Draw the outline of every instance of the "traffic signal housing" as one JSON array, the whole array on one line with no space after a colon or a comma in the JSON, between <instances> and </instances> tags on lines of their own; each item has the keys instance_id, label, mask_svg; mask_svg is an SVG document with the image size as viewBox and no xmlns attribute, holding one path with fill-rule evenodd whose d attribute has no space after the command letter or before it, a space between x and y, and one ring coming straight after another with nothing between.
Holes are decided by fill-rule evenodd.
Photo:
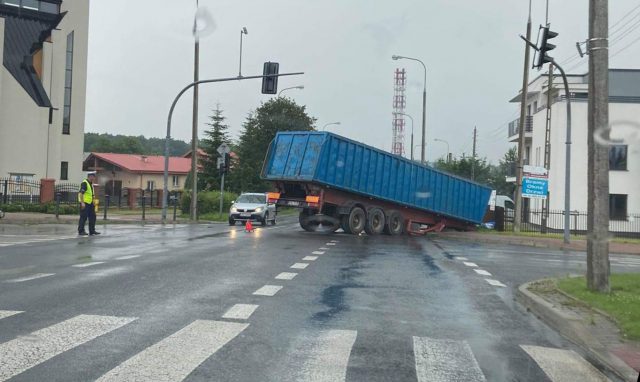
<instances>
[{"instance_id":1,"label":"traffic signal housing","mask_svg":"<svg viewBox=\"0 0 640 382\"><path fill-rule=\"evenodd\" d=\"M537 58L536 63L533 67L540 68L546 63L549 63L553 61L552 57L548 56L548 52L556 48L554 44L549 43L549 40L554 38L558 36L558 33L550 30L550 26L548 23L547 26L541 27L541 32L542 34L539 48L538 49L538 54Z\"/></svg>"},{"instance_id":2,"label":"traffic signal housing","mask_svg":"<svg viewBox=\"0 0 640 382\"><path fill-rule=\"evenodd\" d=\"M272 77L263 77L262 84L262 94L277 94L277 89L278 77L274 76ZM263 66L263 76L278 74L279 72L279 63L273 62L265 62Z\"/></svg>"},{"instance_id":3,"label":"traffic signal housing","mask_svg":"<svg viewBox=\"0 0 640 382\"><path fill-rule=\"evenodd\" d=\"M231 157L229 153L226 153L226 154L218 159L218 168L220 175L228 174L230 169L231 161Z\"/></svg>"}]
</instances>

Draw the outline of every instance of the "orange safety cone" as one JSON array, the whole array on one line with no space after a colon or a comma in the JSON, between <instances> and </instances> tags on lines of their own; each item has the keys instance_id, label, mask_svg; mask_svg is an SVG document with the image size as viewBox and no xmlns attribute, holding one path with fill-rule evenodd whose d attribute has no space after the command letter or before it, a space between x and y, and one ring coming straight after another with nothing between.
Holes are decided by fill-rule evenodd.
<instances>
[{"instance_id":1,"label":"orange safety cone","mask_svg":"<svg viewBox=\"0 0 640 382\"><path fill-rule=\"evenodd\" d=\"M253 227L251 221L252 220L247 220L245 226L245 232L251 232L253 231Z\"/></svg>"}]
</instances>

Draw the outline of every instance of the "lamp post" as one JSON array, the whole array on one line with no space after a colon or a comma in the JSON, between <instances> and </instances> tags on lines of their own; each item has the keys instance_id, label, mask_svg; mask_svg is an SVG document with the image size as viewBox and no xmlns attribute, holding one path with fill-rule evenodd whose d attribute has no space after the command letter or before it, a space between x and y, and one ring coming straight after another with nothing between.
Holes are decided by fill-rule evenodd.
<instances>
[{"instance_id":1,"label":"lamp post","mask_svg":"<svg viewBox=\"0 0 640 382\"><path fill-rule=\"evenodd\" d=\"M449 158L450 148L448 141L441 139L435 138L434 141L441 142L441 143L445 143L447 146L447 152L446 159L447 163L449 162Z\"/></svg>"},{"instance_id":2,"label":"lamp post","mask_svg":"<svg viewBox=\"0 0 640 382\"><path fill-rule=\"evenodd\" d=\"M239 65L239 73L238 77L242 77L241 71L242 65L242 49L243 35L248 35L248 32L246 27L243 27L240 32L240 46Z\"/></svg>"},{"instance_id":3,"label":"lamp post","mask_svg":"<svg viewBox=\"0 0 640 382\"><path fill-rule=\"evenodd\" d=\"M414 119L409 114L397 112L393 114L395 114L402 115L408 117L411 121L411 140L410 145L411 149L410 158L412 162L414 159L414 151L413 153L414 145Z\"/></svg>"},{"instance_id":4,"label":"lamp post","mask_svg":"<svg viewBox=\"0 0 640 382\"><path fill-rule=\"evenodd\" d=\"M287 90L293 89L297 89L301 90L305 88L304 87L303 85L298 85L300 86L296 86L285 88L279 91L278 96L279 98L281 94L281 93Z\"/></svg>"},{"instance_id":5,"label":"lamp post","mask_svg":"<svg viewBox=\"0 0 640 382\"><path fill-rule=\"evenodd\" d=\"M342 123L340 122L330 122L332 123L328 123L323 126L322 130L325 131L326 127L330 125L339 125Z\"/></svg>"},{"instance_id":6,"label":"lamp post","mask_svg":"<svg viewBox=\"0 0 640 382\"><path fill-rule=\"evenodd\" d=\"M425 139L426 135L426 65L420 59L408 57L404 56L394 55L392 57L393 60L405 59L419 62L423 66L424 72L423 92L423 96L422 120L422 140L421 159L421 163L425 164L425 149L426 143Z\"/></svg>"}]
</instances>

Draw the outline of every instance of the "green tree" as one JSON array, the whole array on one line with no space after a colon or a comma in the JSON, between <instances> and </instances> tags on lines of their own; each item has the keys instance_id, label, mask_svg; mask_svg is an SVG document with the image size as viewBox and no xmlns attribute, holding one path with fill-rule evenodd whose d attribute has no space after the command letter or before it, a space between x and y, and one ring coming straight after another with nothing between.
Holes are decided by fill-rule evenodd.
<instances>
[{"instance_id":1,"label":"green tree","mask_svg":"<svg viewBox=\"0 0 640 382\"><path fill-rule=\"evenodd\" d=\"M292 99L286 98L274 97L260 106L253 112L249 114L243 125L243 129L236 150L239 159L230 177L230 188L235 192L250 191L258 192L271 190L271 184L260 179L260 174L268 147L278 131L310 131L315 129L316 119L307 114L306 107L296 104Z\"/></svg>"},{"instance_id":2,"label":"green tree","mask_svg":"<svg viewBox=\"0 0 640 382\"><path fill-rule=\"evenodd\" d=\"M514 177L517 163L517 148L514 146L507 151L497 166L492 167L491 183L493 187L499 195L504 195L513 196L514 188L514 184L506 181L506 177Z\"/></svg>"},{"instance_id":3,"label":"green tree","mask_svg":"<svg viewBox=\"0 0 640 382\"><path fill-rule=\"evenodd\" d=\"M165 138L146 138L143 136L132 136L105 134L89 133L85 133L84 148L85 152L119 153L149 155L164 155ZM170 139L170 156L181 156L189 150L189 145L183 141Z\"/></svg>"},{"instance_id":4,"label":"green tree","mask_svg":"<svg viewBox=\"0 0 640 382\"><path fill-rule=\"evenodd\" d=\"M217 164L218 159L220 156L217 150L221 144L225 143L231 146L231 141L228 135L228 130L229 126L224 123L226 118L222 114L223 112L218 104L211 115L207 124L211 128L204 132L204 137L200 142L200 147L207 154L203 161L203 172L199 175L199 179L202 178L208 189L219 190L221 178Z\"/></svg>"},{"instance_id":5,"label":"green tree","mask_svg":"<svg viewBox=\"0 0 640 382\"><path fill-rule=\"evenodd\" d=\"M434 165L435 168L468 179L472 179L473 176L475 182L483 184L489 184L491 179L491 165L487 163L486 158L481 158L464 157L462 158L454 158L448 162L443 158L438 159Z\"/></svg>"}]
</instances>

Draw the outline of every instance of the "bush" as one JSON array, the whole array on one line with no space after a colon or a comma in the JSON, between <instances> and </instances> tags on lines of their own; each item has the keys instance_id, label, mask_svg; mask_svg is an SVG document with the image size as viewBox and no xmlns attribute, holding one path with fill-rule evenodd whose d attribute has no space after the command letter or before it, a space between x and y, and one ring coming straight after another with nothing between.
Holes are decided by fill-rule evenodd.
<instances>
[{"instance_id":1,"label":"bush","mask_svg":"<svg viewBox=\"0 0 640 382\"><path fill-rule=\"evenodd\" d=\"M40 213L55 214L56 210L55 203L53 202L42 204L28 204L14 203L10 204L0 205L0 210L1 210L7 213L16 212L25 212ZM59 215L71 215L79 213L79 208L77 204L71 205L61 204L59 207Z\"/></svg>"},{"instance_id":2,"label":"bush","mask_svg":"<svg viewBox=\"0 0 640 382\"><path fill-rule=\"evenodd\" d=\"M198 193L198 215L213 213L218 213L219 209L220 191L203 191ZM227 212L231 206L231 202L237 199L238 195L230 192L225 192L223 200L223 213ZM191 199L191 193L187 192L182 194L181 205L181 209L184 214L188 214L190 209Z\"/></svg>"}]
</instances>

